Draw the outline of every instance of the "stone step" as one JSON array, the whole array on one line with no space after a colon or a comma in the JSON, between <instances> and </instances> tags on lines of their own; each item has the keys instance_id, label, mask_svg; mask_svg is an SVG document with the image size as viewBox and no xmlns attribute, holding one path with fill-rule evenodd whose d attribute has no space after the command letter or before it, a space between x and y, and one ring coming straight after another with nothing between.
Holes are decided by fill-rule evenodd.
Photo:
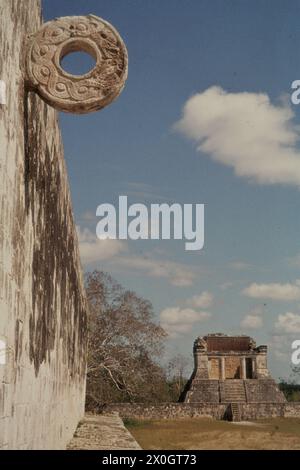
<instances>
[{"instance_id":1,"label":"stone step","mask_svg":"<svg viewBox=\"0 0 300 470\"><path fill-rule=\"evenodd\" d=\"M233 422L237 422L241 421L241 415L239 405L240 404L232 402L230 405L231 411L231 418Z\"/></svg>"},{"instance_id":2,"label":"stone step","mask_svg":"<svg viewBox=\"0 0 300 470\"><path fill-rule=\"evenodd\" d=\"M245 402L246 400L246 395L245 391L244 382L240 380L238 381L225 381L224 386L224 393L225 397L224 398L226 402Z\"/></svg>"}]
</instances>

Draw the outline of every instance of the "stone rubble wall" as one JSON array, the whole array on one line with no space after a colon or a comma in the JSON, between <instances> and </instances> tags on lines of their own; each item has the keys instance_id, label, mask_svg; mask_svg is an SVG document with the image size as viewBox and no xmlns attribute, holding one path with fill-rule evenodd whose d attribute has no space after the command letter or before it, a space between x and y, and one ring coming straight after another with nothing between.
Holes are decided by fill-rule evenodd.
<instances>
[{"instance_id":1,"label":"stone rubble wall","mask_svg":"<svg viewBox=\"0 0 300 470\"><path fill-rule=\"evenodd\" d=\"M229 414L229 404L195 403L165 403L152 405L148 404L126 403L111 404L104 410L107 412L118 412L123 419L156 419L196 418L207 417L217 419L223 419ZM279 417L300 418L300 402L288 403L240 403L239 406L242 420L250 420Z\"/></svg>"},{"instance_id":2,"label":"stone rubble wall","mask_svg":"<svg viewBox=\"0 0 300 470\"><path fill-rule=\"evenodd\" d=\"M86 317L87 311L69 189L57 114L36 95L24 92L24 67L26 35L37 31L42 21L40 0L0 0L0 78L6 85L6 105L0 105L0 344L5 346L5 360L0 360L0 449L63 449L71 438L78 422L84 414L86 358Z\"/></svg>"},{"instance_id":3,"label":"stone rubble wall","mask_svg":"<svg viewBox=\"0 0 300 470\"><path fill-rule=\"evenodd\" d=\"M213 417L217 419L222 419L228 406L227 404L197 403L165 403L152 405L133 403L122 403L118 404L111 404L106 407L105 412L118 412L123 419L129 418L134 419L170 419L181 418L204 417Z\"/></svg>"},{"instance_id":4,"label":"stone rubble wall","mask_svg":"<svg viewBox=\"0 0 300 470\"><path fill-rule=\"evenodd\" d=\"M245 398L241 397L240 401L246 401L251 403L266 402L274 403L275 402L281 403L286 401L283 393L279 390L278 386L274 380L270 378L252 379L246 379L224 380L198 379L197 376L192 376L190 380L188 381L180 399L181 402L192 403L192 402L219 403L227 401L232 401L232 399L228 400L226 396L226 388L233 387L236 383L241 383L245 391Z\"/></svg>"},{"instance_id":5,"label":"stone rubble wall","mask_svg":"<svg viewBox=\"0 0 300 470\"><path fill-rule=\"evenodd\" d=\"M265 378L267 379L254 379L245 381L246 394L248 402L285 402L286 400L284 395L279 389L275 381L272 379Z\"/></svg>"},{"instance_id":6,"label":"stone rubble wall","mask_svg":"<svg viewBox=\"0 0 300 470\"><path fill-rule=\"evenodd\" d=\"M198 380L195 378L192 382L191 386L189 387L185 397L184 401L188 403L195 402L200 402L220 403L220 385L218 380L210 380L204 379Z\"/></svg>"}]
</instances>

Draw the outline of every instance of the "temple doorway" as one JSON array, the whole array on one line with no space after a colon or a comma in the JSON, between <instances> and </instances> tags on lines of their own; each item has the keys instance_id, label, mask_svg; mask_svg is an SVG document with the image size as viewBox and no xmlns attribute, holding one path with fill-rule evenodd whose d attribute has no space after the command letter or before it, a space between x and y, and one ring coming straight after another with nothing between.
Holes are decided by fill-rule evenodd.
<instances>
[{"instance_id":1,"label":"temple doorway","mask_svg":"<svg viewBox=\"0 0 300 470\"><path fill-rule=\"evenodd\" d=\"M252 358L246 358L246 379L252 379L253 377L253 371Z\"/></svg>"}]
</instances>

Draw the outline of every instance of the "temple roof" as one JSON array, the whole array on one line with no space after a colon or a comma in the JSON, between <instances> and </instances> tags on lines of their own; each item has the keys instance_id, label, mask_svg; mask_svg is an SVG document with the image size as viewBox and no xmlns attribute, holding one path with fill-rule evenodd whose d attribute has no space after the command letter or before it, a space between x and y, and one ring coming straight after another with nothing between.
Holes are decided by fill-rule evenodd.
<instances>
[{"instance_id":1,"label":"temple roof","mask_svg":"<svg viewBox=\"0 0 300 470\"><path fill-rule=\"evenodd\" d=\"M214 352L218 351L218 352L241 351L250 351L252 343L252 338L248 336L237 336L215 335L208 335L204 337L204 338L207 343L207 352Z\"/></svg>"}]
</instances>

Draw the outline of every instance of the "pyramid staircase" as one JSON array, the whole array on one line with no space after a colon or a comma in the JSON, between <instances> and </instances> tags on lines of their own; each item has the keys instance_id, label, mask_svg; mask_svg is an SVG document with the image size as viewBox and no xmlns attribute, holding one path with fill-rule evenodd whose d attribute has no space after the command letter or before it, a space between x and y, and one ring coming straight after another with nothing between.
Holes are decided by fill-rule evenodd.
<instances>
[{"instance_id":1,"label":"pyramid staircase","mask_svg":"<svg viewBox=\"0 0 300 470\"><path fill-rule=\"evenodd\" d=\"M230 406L230 413L231 421L236 422L240 422L241 420L241 415L239 403L231 403Z\"/></svg>"},{"instance_id":2,"label":"pyramid staircase","mask_svg":"<svg viewBox=\"0 0 300 470\"><path fill-rule=\"evenodd\" d=\"M223 389L224 397L224 402L233 403L242 402L246 402L246 394L244 382L243 380L236 380L232 379L234 380L228 380L224 381Z\"/></svg>"}]
</instances>

